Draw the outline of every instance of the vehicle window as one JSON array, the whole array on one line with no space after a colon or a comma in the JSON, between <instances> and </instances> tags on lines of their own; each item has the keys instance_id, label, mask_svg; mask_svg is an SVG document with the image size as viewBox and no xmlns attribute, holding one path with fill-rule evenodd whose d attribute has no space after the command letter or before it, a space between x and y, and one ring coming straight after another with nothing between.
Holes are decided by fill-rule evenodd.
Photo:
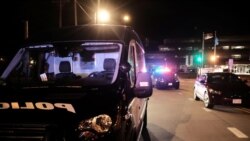
<instances>
[{"instance_id":1,"label":"vehicle window","mask_svg":"<svg viewBox=\"0 0 250 141\"><path fill-rule=\"evenodd\" d=\"M213 83L218 83L227 81L229 79L225 76L220 74L216 74L209 76L208 81L208 82Z\"/></svg>"},{"instance_id":2,"label":"vehicle window","mask_svg":"<svg viewBox=\"0 0 250 141\"><path fill-rule=\"evenodd\" d=\"M120 60L121 44L116 44L113 43L109 44L79 44L79 46L71 45L73 46L68 45L63 48L64 46L44 47L41 46L37 47L27 47L26 51L22 57L21 61L18 63L8 78L12 83L19 82L23 82L27 83L36 84L39 82L50 82L60 80L59 82L65 82L70 83L81 84L83 83L79 81L86 81L87 84L105 84L113 82L117 74L118 68L118 64Z\"/></svg>"},{"instance_id":3,"label":"vehicle window","mask_svg":"<svg viewBox=\"0 0 250 141\"><path fill-rule=\"evenodd\" d=\"M142 72L146 71L146 65L144 57L144 51L142 46L137 42L136 42L135 46L136 44L136 51L135 49L136 53L135 51L136 58L135 56L136 62L136 72L139 73L137 72Z\"/></svg>"},{"instance_id":4,"label":"vehicle window","mask_svg":"<svg viewBox=\"0 0 250 141\"><path fill-rule=\"evenodd\" d=\"M239 82L240 80L236 75L230 74L224 73L226 74L215 74L210 76L208 80L209 82L214 83L222 83L235 82Z\"/></svg>"},{"instance_id":5,"label":"vehicle window","mask_svg":"<svg viewBox=\"0 0 250 141\"><path fill-rule=\"evenodd\" d=\"M133 40L130 41L129 50L128 57L128 61L131 66L131 69L129 73L130 77L131 85L131 87L134 87L135 82L135 78L136 74L135 75L136 71L136 67L135 54L135 41Z\"/></svg>"},{"instance_id":6,"label":"vehicle window","mask_svg":"<svg viewBox=\"0 0 250 141\"><path fill-rule=\"evenodd\" d=\"M237 75L233 75L233 73L230 78L230 81L233 82L240 82L241 80Z\"/></svg>"}]
</instances>

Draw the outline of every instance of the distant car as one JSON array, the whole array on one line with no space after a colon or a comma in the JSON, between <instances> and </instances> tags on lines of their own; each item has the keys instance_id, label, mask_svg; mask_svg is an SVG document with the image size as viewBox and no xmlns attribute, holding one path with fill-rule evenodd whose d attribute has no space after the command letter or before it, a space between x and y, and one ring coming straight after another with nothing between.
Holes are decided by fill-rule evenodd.
<instances>
[{"instance_id":1,"label":"distant car","mask_svg":"<svg viewBox=\"0 0 250 141\"><path fill-rule=\"evenodd\" d=\"M214 105L245 105L249 106L250 91L249 87L246 83L246 81L241 80L238 76L232 73L226 72L217 72L213 73L205 73L197 77L197 78L194 85L194 99L197 100L201 99L204 103L206 108L213 108Z\"/></svg>"},{"instance_id":2,"label":"distant car","mask_svg":"<svg viewBox=\"0 0 250 141\"><path fill-rule=\"evenodd\" d=\"M155 69L152 73L152 83L155 88L172 88L179 89L180 81L179 83L178 75L175 73L176 72L167 67L159 67Z\"/></svg>"}]
</instances>

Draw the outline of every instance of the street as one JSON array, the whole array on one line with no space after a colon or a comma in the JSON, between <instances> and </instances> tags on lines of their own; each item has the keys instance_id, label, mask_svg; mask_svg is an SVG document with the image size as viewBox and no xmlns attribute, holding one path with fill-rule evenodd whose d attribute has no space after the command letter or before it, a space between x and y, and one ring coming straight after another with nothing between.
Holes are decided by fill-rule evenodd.
<instances>
[{"instance_id":1,"label":"street","mask_svg":"<svg viewBox=\"0 0 250 141\"><path fill-rule=\"evenodd\" d=\"M241 107L236 107L224 106L216 105L213 109L209 109L205 108L202 101L197 101L193 100L193 87L194 79L180 79L180 90L170 89L165 89L159 90L154 88L153 95L149 100L148 111L148 123L147 130L143 131L140 141L230 141L250 141L250 109Z\"/></svg>"}]
</instances>

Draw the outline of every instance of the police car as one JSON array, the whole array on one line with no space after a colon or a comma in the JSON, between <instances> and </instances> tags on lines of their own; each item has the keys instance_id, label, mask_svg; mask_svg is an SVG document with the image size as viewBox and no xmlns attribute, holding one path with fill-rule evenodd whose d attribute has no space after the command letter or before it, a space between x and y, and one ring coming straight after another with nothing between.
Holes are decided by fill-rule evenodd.
<instances>
[{"instance_id":1,"label":"police car","mask_svg":"<svg viewBox=\"0 0 250 141\"><path fill-rule=\"evenodd\" d=\"M152 95L152 84L150 76L146 70L143 45L138 35L131 27L115 25L83 25L85 26L63 28L59 30L41 33L37 37L31 38L24 48L19 50L1 76L0 85L0 113L1 117L0 124L0 140L29 141L85 141L89 140L94 141L112 140L123 141L139 140L142 129L146 127L148 98Z\"/></svg>"},{"instance_id":2,"label":"police car","mask_svg":"<svg viewBox=\"0 0 250 141\"><path fill-rule=\"evenodd\" d=\"M162 65L156 67L155 68L152 73L152 82L154 87L159 89L160 88L172 88L179 89L180 84L178 76L176 72L170 67Z\"/></svg>"}]
</instances>

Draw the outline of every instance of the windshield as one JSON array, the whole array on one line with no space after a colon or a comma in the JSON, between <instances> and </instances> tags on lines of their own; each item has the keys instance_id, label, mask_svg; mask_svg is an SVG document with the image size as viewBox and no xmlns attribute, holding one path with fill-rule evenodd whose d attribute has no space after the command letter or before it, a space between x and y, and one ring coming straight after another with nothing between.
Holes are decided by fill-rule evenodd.
<instances>
[{"instance_id":1,"label":"windshield","mask_svg":"<svg viewBox=\"0 0 250 141\"><path fill-rule=\"evenodd\" d=\"M16 84L17 83L26 86L39 86L52 83L52 84L65 85L79 86L86 85L103 85L110 84L114 82L118 72L118 65L120 61L121 51L122 44L118 43L102 43L98 42L94 43L93 42L89 43L58 43L54 44L42 45L30 46L26 48L19 59L14 59L11 63L15 65L6 78L6 80L12 84Z\"/></svg>"}]
</instances>

